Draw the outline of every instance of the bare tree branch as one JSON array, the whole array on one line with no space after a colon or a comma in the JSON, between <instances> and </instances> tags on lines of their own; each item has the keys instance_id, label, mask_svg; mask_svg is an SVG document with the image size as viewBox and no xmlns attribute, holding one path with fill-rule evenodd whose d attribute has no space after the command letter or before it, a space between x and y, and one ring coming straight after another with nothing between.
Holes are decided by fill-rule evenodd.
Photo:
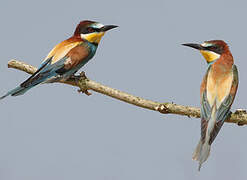
<instances>
[{"instance_id":1,"label":"bare tree branch","mask_svg":"<svg viewBox=\"0 0 247 180\"><path fill-rule=\"evenodd\" d=\"M190 117L200 118L200 109L195 107L179 105L172 103L162 103L144 99L140 97L134 96L130 94L109 87L96 82L89 79L85 77L82 73L80 76L72 76L69 80L65 81L59 81L59 83L63 83L79 87L81 92L84 92L89 95L91 94L86 90L92 90L97 92L114 98L134 105L144 108L160 112L166 114L175 114L182 115ZM235 123L239 125L247 125L247 114L245 110L239 109L232 113L230 118L225 122ZM16 60L12 60L8 62L8 68L13 68L32 74L37 70L37 68Z\"/></svg>"}]
</instances>

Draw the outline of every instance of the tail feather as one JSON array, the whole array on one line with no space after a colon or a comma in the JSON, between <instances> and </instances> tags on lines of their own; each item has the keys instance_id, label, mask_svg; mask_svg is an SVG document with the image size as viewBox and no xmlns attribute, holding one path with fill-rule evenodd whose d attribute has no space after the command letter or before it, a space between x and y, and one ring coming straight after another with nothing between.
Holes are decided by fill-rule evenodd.
<instances>
[{"instance_id":1,"label":"tail feather","mask_svg":"<svg viewBox=\"0 0 247 180\"><path fill-rule=\"evenodd\" d=\"M22 84L14 89L6 93L4 96L0 97L0 100L5 98L6 97L10 95L13 96L17 96L22 95L30 89L35 86L43 82L44 82L52 76L56 75L55 74L55 72L51 72L53 73L49 73L44 76L38 76L32 80L28 82L29 83L24 86L22 86Z\"/></svg>"},{"instance_id":2,"label":"tail feather","mask_svg":"<svg viewBox=\"0 0 247 180\"><path fill-rule=\"evenodd\" d=\"M200 171L200 169L203 163L208 159L210 152L210 147L211 147L206 141L203 145L202 142L201 140L200 140L193 154L192 159L200 162L199 163L198 171Z\"/></svg>"},{"instance_id":3,"label":"tail feather","mask_svg":"<svg viewBox=\"0 0 247 180\"><path fill-rule=\"evenodd\" d=\"M53 64L50 64L52 58L50 58L45 61L44 62L37 71L19 86L12 90L6 93L4 96L0 97L0 100L10 95L13 96L18 96L23 94L30 89L35 86L41 83L46 82L47 79L48 81L51 77L55 77L59 74L57 74L57 70L58 70L64 66L64 63L67 59L67 57L65 57Z\"/></svg>"},{"instance_id":4,"label":"tail feather","mask_svg":"<svg viewBox=\"0 0 247 180\"><path fill-rule=\"evenodd\" d=\"M20 87L20 90L15 92L16 93L12 93L11 96L17 96L22 95L34 86L29 86L31 87L27 87L23 88L25 87Z\"/></svg>"},{"instance_id":5,"label":"tail feather","mask_svg":"<svg viewBox=\"0 0 247 180\"><path fill-rule=\"evenodd\" d=\"M199 161L200 151L201 151L202 141L200 140L196 147L196 148L192 156L192 160Z\"/></svg>"},{"instance_id":6,"label":"tail feather","mask_svg":"<svg viewBox=\"0 0 247 180\"><path fill-rule=\"evenodd\" d=\"M4 96L0 97L0 100L5 98L6 97L10 95L12 96L16 96L24 94L27 90L31 88L30 86L30 88L26 88L19 86L14 89L6 93Z\"/></svg>"}]
</instances>

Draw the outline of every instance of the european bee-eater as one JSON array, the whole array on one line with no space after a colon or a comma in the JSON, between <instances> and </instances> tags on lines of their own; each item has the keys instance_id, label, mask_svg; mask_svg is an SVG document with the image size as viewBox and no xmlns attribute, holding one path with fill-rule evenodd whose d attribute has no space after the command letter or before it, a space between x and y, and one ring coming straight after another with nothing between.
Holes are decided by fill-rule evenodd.
<instances>
[{"instance_id":1,"label":"european bee-eater","mask_svg":"<svg viewBox=\"0 0 247 180\"><path fill-rule=\"evenodd\" d=\"M48 82L52 82L52 80L66 79L75 73L82 67L94 56L97 49L99 43L105 32L109 30L118 27L114 25L104 25L100 23L86 20L87 21L82 21L78 24L72 37L68 39L63 41L54 47L49 53L43 62L35 73L22 83L16 88L8 92L3 96L0 99L2 99L9 95L14 96L22 95L28 90L33 87L41 83Z\"/></svg>"},{"instance_id":2,"label":"european bee-eater","mask_svg":"<svg viewBox=\"0 0 247 180\"><path fill-rule=\"evenodd\" d=\"M210 149L211 145L216 137L222 126L224 122L231 114L230 109L235 97L237 91L238 85L238 71L233 59L232 55L227 44L221 40L214 40L210 41L206 41L201 44L192 44L194 43L182 44L199 50L208 63L208 68L206 73L201 84L200 90L201 110L201 137L199 142L193 155L193 160L199 161L199 166L198 170L200 170L202 163L206 161L210 153Z\"/></svg>"}]
</instances>

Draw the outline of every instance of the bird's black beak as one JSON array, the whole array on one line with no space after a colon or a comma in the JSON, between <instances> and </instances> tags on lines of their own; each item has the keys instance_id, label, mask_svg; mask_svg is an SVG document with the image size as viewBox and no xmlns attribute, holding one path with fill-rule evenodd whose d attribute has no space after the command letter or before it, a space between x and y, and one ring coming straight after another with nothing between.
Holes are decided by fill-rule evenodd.
<instances>
[{"instance_id":1,"label":"bird's black beak","mask_svg":"<svg viewBox=\"0 0 247 180\"><path fill-rule=\"evenodd\" d=\"M111 29L118 27L119 26L113 25L107 25L103 26L100 30L100 31L105 32Z\"/></svg>"},{"instance_id":2,"label":"bird's black beak","mask_svg":"<svg viewBox=\"0 0 247 180\"><path fill-rule=\"evenodd\" d=\"M198 50L204 50L204 47L199 44L189 43L185 43L187 44L181 44L185 46L191 47Z\"/></svg>"}]
</instances>

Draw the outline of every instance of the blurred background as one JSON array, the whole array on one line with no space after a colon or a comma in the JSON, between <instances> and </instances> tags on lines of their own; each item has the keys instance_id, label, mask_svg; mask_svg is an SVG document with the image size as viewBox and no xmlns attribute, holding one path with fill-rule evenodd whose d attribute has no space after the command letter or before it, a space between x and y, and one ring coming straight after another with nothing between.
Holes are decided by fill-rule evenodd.
<instances>
[{"instance_id":1,"label":"blurred background","mask_svg":"<svg viewBox=\"0 0 247 180\"><path fill-rule=\"evenodd\" d=\"M234 124L226 123L222 129L212 147L211 155L198 174L198 163L191 160L192 153L200 137L200 120L176 115L166 115L133 106L94 92L90 97L77 93L77 88L70 86L58 84L51 84L37 86L21 97L9 97L0 102L0 180L60 180L75 179L98 180L145 180L180 179L201 180L221 178L225 180L246 178L247 154L247 146L246 142L247 130L245 126L239 127ZM16 70L7 68L7 63L12 57L37 67L53 46L72 35L77 24L82 20L88 19L107 24L119 25L119 28L109 31L102 40L95 56L83 69L89 78L109 86L149 99L161 102L174 102L179 104L199 107L199 87L208 65L197 51L179 45L191 42L200 43L205 40L224 39L229 45L239 70L240 82L238 92L232 109L246 108L247 88L246 36L247 28L246 22L247 10L246 1L206 1L190 0L186 1L172 0L134 1L130 0L120 1L113 0L95 1L74 0L66 1L51 0L35 1L9 1L1 2L0 11L1 31L0 94L6 93L30 76L26 73Z\"/></svg>"}]
</instances>

